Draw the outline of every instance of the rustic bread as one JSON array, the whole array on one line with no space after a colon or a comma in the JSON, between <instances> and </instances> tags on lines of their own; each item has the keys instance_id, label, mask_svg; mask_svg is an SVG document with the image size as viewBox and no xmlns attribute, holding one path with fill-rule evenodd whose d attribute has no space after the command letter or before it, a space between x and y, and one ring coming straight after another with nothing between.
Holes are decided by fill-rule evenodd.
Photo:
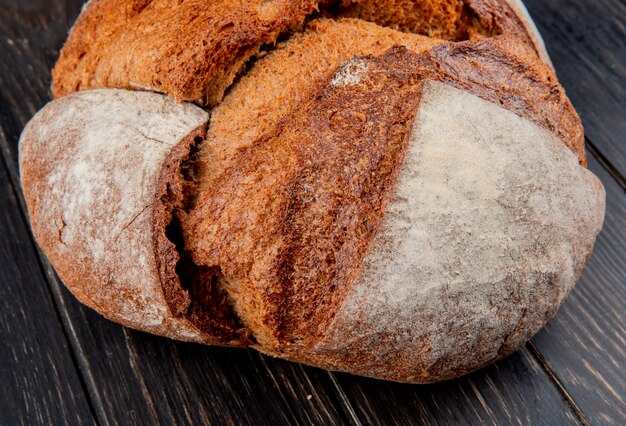
<instances>
[{"instance_id":1,"label":"rustic bread","mask_svg":"<svg viewBox=\"0 0 626 426\"><path fill-rule=\"evenodd\" d=\"M332 368L353 371L362 363L361 374L379 375L398 380L434 381L469 371L482 363L509 354L552 315L579 275L602 221L603 190L598 180L578 165L579 159L553 134L503 108L477 98L497 93L519 106L525 96L538 96L511 84L499 85L480 63L480 80L472 73L451 83L443 71L447 65L478 61L476 56L460 59L451 54L415 55L401 47L375 58L353 59L345 64L268 137L239 145L222 165L215 165L216 155L203 156L204 144L200 149L194 200L190 208L178 211L186 248L197 265L219 267L219 280L232 296L236 312L253 331L260 350L313 364L326 359ZM434 189L428 191L423 214L418 208L428 174L417 181L422 163L417 132L443 124L438 130L442 147L430 162ZM448 348L433 348L451 370L435 366L432 371L420 371L415 365L430 366L428 359L422 360L410 338L440 338L453 332ZM447 119L419 121L425 107L421 96L433 96L438 95L436 107L441 115L446 103L459 109ZM469 301L445 313L447 301L441 294L449 279L459 286L446 290ZM446 179L435 172L454 168L469 184L446 190ZM433 283L430 311L417 304L426 278ZM424 253L433 255L431 276L425 276L415 258ZM365 360L391 353L396 356L392 370ZM437 325L418 315L441 308L443 317ZM419 231L413 242L400 239L412 226ZM492 72L501 73L512 59L505 57ZM555 150L536 158L539 144ZM476 347L458 345L470 334ZM479 144L465 148L462 143L477 136ZM459 317L459 324L447 330L440 327ZM482 305L498 304L499 317ZM470 255L466 265L447 264ZM391 217L391 229L386 237L384 219ZM499 263L507 272L488 274ZM500 192L506 187L516 188L511 197ZM388 294L376 295L387 282ZM427 143L438 141L432 129ZM482 268L469 261L479 256ZM462 354L469 349L477 361ZM401 173L410 161L414 169ZM463 92L451 88L450 84L467 89ZM375 324L383 317L388 327ZM388 204L398 198L402 207ZM353 304L360 306L342 315ZM395 302L384 302L395 294ZM394 322L395 314L405 318ZM514 243L503 241L506 234ZM328 332L337 326L341 332Z\"/></svg>"},{"instance_id":2,"label":"rustic bread","mask_svg":"<svg viewBox=\"0 0 626 426\"><path fill-rule=\"evenodd\" d=\"M425 383L452 378L484 366L516 350L552 317L578 278L590 254L604 216L604 191L598 179L586 169L583 129L553 71L543 45L522 4L515 0L315 1L141 1L99 0L90 2L77 21L52 75L55 99L29 122L19 143L22 182L35 237L66 285L81 301L116 322L155 334L202 343L255 348L271 355L326 368L402 382ZM212 106L209 112L181 100ZM117 89L155 90L166 95Z\"/></svg>"}]
</instances>

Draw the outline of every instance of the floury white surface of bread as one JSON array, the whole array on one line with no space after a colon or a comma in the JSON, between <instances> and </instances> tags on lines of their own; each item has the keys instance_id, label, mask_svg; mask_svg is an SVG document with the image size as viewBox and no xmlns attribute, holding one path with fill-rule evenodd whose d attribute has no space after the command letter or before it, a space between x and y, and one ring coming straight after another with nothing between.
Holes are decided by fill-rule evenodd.
<instances>
[{"instance_id":1,"label":"floury white surface of bread","mask_svg":"<svg viewBox=\"0 0 626 426\"><path fill-rule=\"evenodd\" d=\"M109 318L131 327L179 339L198 341L206 340L199 331L185 320L172 315L164 298L155 262L152 238L152 211L158 176L167 154L181 139L208 122L208 113L191 104L178 105L165 96L151 93L106 89L76 93L50 103L29 122L20 139L20 162L21 176L34 234L63 281L79 300Z\"/></svg>"},{"instance_id":2,"label":"floury white surface of bread","mask_svg":"<svg viewBox=\"0 0 626 426\"><path fill-rule=\"evenodd\" d=\"M376 377L385 374L391 380L422 383L443 380L466 373L505 356L517 349L552 317L572 288L585 265L603 221L605 200L604 188L598 178L579 164L574 154L551 133L501 107L439 82L427 80L395 192L386 211L382 227L369 249L361 273L314 353L336 368Z\"/></svg>"}]
</instances>

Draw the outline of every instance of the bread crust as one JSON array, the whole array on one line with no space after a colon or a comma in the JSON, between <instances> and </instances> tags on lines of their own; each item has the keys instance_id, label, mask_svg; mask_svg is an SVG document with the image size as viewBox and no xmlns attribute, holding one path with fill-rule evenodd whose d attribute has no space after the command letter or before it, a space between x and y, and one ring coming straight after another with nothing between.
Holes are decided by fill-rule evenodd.
<instances>
[{"instance_id":1,"label":"bread crust","mask_svg":"<svg viewBox=\"0 0 626 426\"><path fill-rule=\"evenodd\" d=\"M403 33L358 19L342 18L337 20L321 18L310 22L307 30L278 45L276 49L255 63L254 67L239 80L222 103L212 110L212 121L207 137L209 142L203 150L209 157L222 159L231 156L231 149L238 149L273 131L280 121L284 120L324 83L337 68L354 57L383 54L395 45L406 47L409 51L428 57L435 57L432 62L444 64L439 74L450 80L466 81L470 80L483 81L485 95L493 102L500 102L500 98L509 96L506 106L554 132L579 156L581 164L586 164L582 125L552 70L535 60L533 51L510 36L451 44L414 34ZM501 95L490 89L489 84L509 87ZM482 72L492 76L491 80L481 77ZM473 59L485 69L470 64Z\"/></svg>"},{"instance_id":2,"label":"bread crust","mask_svg":"<svg viewBox=\"0 0 626 426\"><path fill-rule=\"evenodd\" d=\"M244 0L240 1L222 0L188 0L183 2L168 0L92 0L84 8L71 32L54 69L52 91L55 99L78 90L104 87L148 90L166 93L177 101L193 100L206 105L212 105L218 102L245 62L256 53L263 44L273 43L281 33L299 28L307 15L315 9L317 3L312 0Z\"/></svg>"},{"instance_id":3,"label":"bread crust","mask_svg":"<svg viewBox=\"0 0 626 426\"><path fill-rule=\"evenodd\" d=\"M114 321L133 328L181 340L220 344L221 340L200 331L184 317L171 313L163 294L155 260L151 228L158 175L169 151L186 135L203 134L208 120L208 113L192 105L177 105L162 95L109 89L77 93L50 103L29 122L20 138L20 164L21 180L33 232L38 242L66 286L81 302Z\"/></svg>"},{"instance_id":4,"label":"bread crust","mask_svg":"<svg viewBox=\"0 0 626 426\"><path fill-rule=\"evenodd\" d=\"M53 71L52 91L55 98L80 90L105 87L156 91L168 94L177 101L187 100L210 106L216 105L250 58L257 54L261 46L274 44L281 34L301 31L306 18L318 9L318 0L243 0L234 2L227 0L190 0L183 2L167 0L92 0L84 8L72 30ZM435 38L459 41L505 36L515 38L517 43L529 45L546 64L550 63L540 38L519 0L420 0L416 2L359 0L349 2L337 12L338 16L357 17L392 28L429 35ZM426 13L423 23L414 24L412 18Z\"/></svg>"},{"instance_id":5,"label":"bread crust","mask_svg":"<svg viewBox=\"0 0 626 426\"><path fill-rule=\"evenodd\" d=\"M212 343L230 346L246 346L253 342L251 331L242 325L237 314L233 309L231 298L217 279L218 271L196 265L191 257L186 253L179 227L180 218L176 216L176 211L185 208L186 203L192 202L191 179L182 172L193 157L193 153L206 138L206 127L200 131L196 131L182 139L168 154L158 175L152 219L152 236L154 244L154 254L164 298L173 315L186 318L196 327L213 338Z\"/></svg>"},{"instance_id":6,"label":"bread crust","mask_svg":"<svg viewBox=\"0 0 626 426\"><path fill-rule=\"evenodd\" d=\"M544 43L543 39L522 0L505 0L508 5L512 10L520 21L530 38L535 49L542 61L553 69L554 69L553 65Z\"/></svg>"},{"instance_id":7,"label":"bread crust","mask_svg":"<svg viewBox=\"0 0 626 426\"><path fill-rule=\"evenodd\" d=\"M443 83L428 81L423 87L422 98L396 185L390 196L381 228L373 239L358 276L319 342L310 349L309 360L324 360L329 368L402 382L429 383L458 377L505 357L520 347L552 317L570 292L586 263L603 221L605 194L600 180L577 162L575 156L550 133L505 109Z\"/></svg>"},{"instance_id":8,"label":"bread crust","mask_svg":"<svg viewBox=\"0 0 626 426\"><path fill-rule=\"evenodd\" d=\"M404 158L412 121L420 102L424 81L440 81L513 111L520 117L561 137L560 144L583 133L567 134L569 123L578 119L564 95L555 96L557 87L547 66L524 66L524 57L488 40L477 43L441 44L418 54L398 46L377 57L352 58L331 75L317 82L317 87L299 107L278 122L274 130L258 139L234 139L227 134L216 137L203 156L205 173L200 179L193 207L181 215L185 246L197 264L220 268L229 279L236 311L254 334L259 350L312 363L319 362L318 357L303 358L328 327L361 269L362 261L378 231L395 177ZM541 111L534 106L535 99L548 99ZM242 130L243 135L256 134L255 123L250 121L250 130ZM214 154L216 148L231 153L224 158ZM348 337L347 327L339 336Z\"/></svg>"}]
</instances>

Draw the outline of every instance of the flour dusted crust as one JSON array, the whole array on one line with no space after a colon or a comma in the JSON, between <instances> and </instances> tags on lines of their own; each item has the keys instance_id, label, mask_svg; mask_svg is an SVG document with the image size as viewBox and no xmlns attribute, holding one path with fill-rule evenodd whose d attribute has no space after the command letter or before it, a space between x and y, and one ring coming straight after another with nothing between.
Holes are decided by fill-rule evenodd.
<instances>
[{"instance_id":1,"label":"flour dusted crust","mask_svg":"<svg viewBox=\"0 0 626 426\"><path fill-rule=\"evenodd\" d=\"M79 300L114 321L149 332L179 339L211 343L216 340L202 333L186 320L172 315L163 296L154 258L151 228L153 207L158 175L168 153L183 138L205 128L209 114L192 105L178 105L162 95L109 89L78 93L50 103L29 122L20 139L20 157L21 177L34 235L65 284Z\"/></svg>"},{"instance_id":2,"label":"flour dusted crust","mask_svg":"<svg viewBox=\"0 0 626 426\"><path fill-rule=\"evenodd\" d=\"M461 375L504 357L521 346L552 317L572 288L582 271L603 221L605 194L599 179L578 164L574 155L550 133L500 107L441 83L428 81L425 85L403 164L380 230L374 239L357 278L324 336L311 352L335 368L398 381L419 383L440 381Z\"/></svg>"},{"instance_id":3,"label":"flour dusted crust","mask_svg":"<svg viewBox=\"0 0 626 426\"><path fill-rule=\"evenodd\" d=\"M582 124L555 76L539 35L520 0L268 0L213 1L127 0L91 0L79 16L53 72L53 93L58 99L44 108L27 126L19 143L22 182L35 237L66 285L84 303L123 325L178 339L213 344L256 348L264 353L325 368L396 381L422 383L448 379L475 370L514 351L551 318L570 291L589 256L604 215L604 191L598 179L587 171Z\"/></svg>"}]
</instances>

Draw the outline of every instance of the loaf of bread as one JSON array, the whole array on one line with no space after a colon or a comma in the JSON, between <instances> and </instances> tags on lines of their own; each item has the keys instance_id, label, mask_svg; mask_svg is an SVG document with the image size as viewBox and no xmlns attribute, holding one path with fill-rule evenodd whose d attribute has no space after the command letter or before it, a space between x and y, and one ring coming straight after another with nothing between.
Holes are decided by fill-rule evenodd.
<instances>
[{"instance_id":1,"label":"loaf of bread","mask_svg":"<svg viewBox=\"0 0 626 426\"><path fill-rule=\"evenodd\" d=\"M523 5L517 0L323 0L214 0L92 0L81 13L53 71L53 100L27 124L20 141L21 179L35 238L69 290L82 302L115 322L162 336L206 344L254 348L269 355L338 371L402 382L426 383L455 378L502 358L519 348L554 315L583 271L603 222L605 195L601 182L586 167L582 125L555 75L542 42Z\"/></svg>"}]
</instances>

